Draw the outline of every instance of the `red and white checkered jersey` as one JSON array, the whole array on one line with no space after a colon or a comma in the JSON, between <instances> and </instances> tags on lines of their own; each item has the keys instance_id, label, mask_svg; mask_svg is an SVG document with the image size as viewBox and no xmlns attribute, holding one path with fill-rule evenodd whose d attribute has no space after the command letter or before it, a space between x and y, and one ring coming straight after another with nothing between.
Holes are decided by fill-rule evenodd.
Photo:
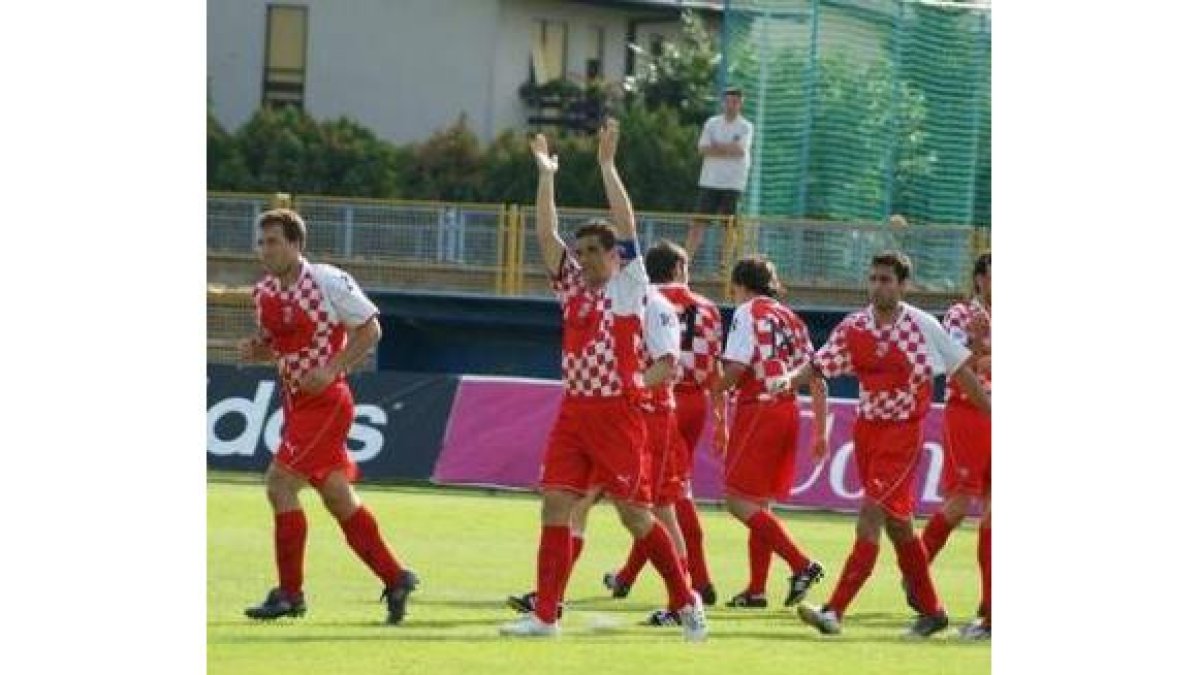
<instances>
[{"instance_id":1,"label":"red and white checkered jersey","mask_svg":"<svg viewBox=\"0 0 1200 675\"><path fill-rule=\"evenodd\" d=\"M559 273L552 281L552 288L561 305L563 320L562 373L568 397L608 397L624 395L634 398L645 395L641 372L645 350L642 326L649 280L641 256L629 262L600 289L591 289L586 285L581 266L571 253L565 252L562 257Z\"/></svg>"},{"instance_id":2,"label":"red and white checkered jersey","mask_svg":"<svg viewBox=\"0 0 1200 675\"><path fill-rule=\"evenodd\" d=\"M301 257L300 273L292 286L283 289L280 279L273 275L266 276L255 285L252 293L259 328L276 356L279 372L288 391L293 395L299 392L299 380L309 371L326 364L345 347L347 340L346 327L358 327L378 314L378 310L349 274L333 266L322 264L311 264Z\"/></svg>"},{"instance_id":3,"label":"red and white checkered jersey","mask_svg":"<svg viewBox=\"0 0 1200 675\"><path fill-rule=\"evenodd\" d=\"M815 355L814 365L826 379L844 375L856 375L860 384L859 419L874 421L898 421L919 420L926 412L931 404L933 379L937 374L952 373L967 360L970 351L954 341L933 316L906 303L900 303L899 316L892 325L878 326L871 307L850 314L839 323L826 343Z\"/></svg>"},{"instance_id":4,"label":"red and white checkered jersey","mask_svg":"<svg viewBox=\"0 0 1200 675\"><path fill-rule=\"evenodd\" d=\"M990 309L984 305L979 298L974 298L968 302L960 302L949 308L943 320L943 324L946 330L955 341L968 348L970 339L967 327L974 320L983 327L983 346L990 352L991 343L990 328ZM955 380L951 380L947 385L946 401L957 400L970 403L969 398ZM973 370L985 391L991 394L991 367L985 368L976 366Z\"/></svg>"},{"instance_id":5,"label":"red and white checkered jersey","mask_svg":"<svg viewBox=\"0 0 1200 675\"><path fill-rule=\"evenodd\" d=\"M642 408L649 412L659 412L676 408L673 388L681 373L679 368L681 332L680 323L674 306L652 286L648 290L644 321L645 361L645 369L651 367L655 361L667 356L673 357L675 364L671 374L663 384L647 389L647 397L642 403Z\"/></svg>"},{"instance_id":6,"label":"red and white checkered jersey","mask_svg":"<svg viewBox=\"0 0 1200 675\"><path fill-rule=\"evenodd\" d=\"M682 331L680 360L682 372L677 388L709 388L716 373L716 363L721 354L723 337L722 318L716 305L705 297L694 292L683 284L663 284L657 286L659 292L674 306L680 322Z\"/></svg>"},{"instance_id":7,"label":"red and white checkered jersey","mask_svg":"<svg viewBox=\"0 0 1200 675\"><path fill-rule=\"evenodd\" d=\"M769 381L800 367L813 358L814 350L806 324L783 304L768 296L757 296L738 307L733 316L727 344L723 356L725 360L750 366L737 383L737 399L739 403L754 401L768 401L793 398L795 393L769 394Z\"/></svg>"}]
</instances>

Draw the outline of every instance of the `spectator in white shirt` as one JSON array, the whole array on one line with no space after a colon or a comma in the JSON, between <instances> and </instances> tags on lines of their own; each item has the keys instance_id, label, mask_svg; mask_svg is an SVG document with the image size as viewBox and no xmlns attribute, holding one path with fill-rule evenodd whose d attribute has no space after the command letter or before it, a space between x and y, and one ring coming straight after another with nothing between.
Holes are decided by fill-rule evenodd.
<instances>
[{"instance_id":1,"label":"spectator in white shirt","mask_svg":"<svg viewBox=\"0 0 1200 675\"><path fill-rule=\"evenodd\" d=\"M699 194L694 212L698 214L711 214L727 218L735 214L739 199L747 183L754 126L741 115L743 95L739 88L728 88L724 91L723 114L713 116L706 121L698 142L698 148L704 158L699 183ZM706 219L695 219L692 223L687 236L686 249L693 259L704 241Z\"/></svg>"}]
</instances>

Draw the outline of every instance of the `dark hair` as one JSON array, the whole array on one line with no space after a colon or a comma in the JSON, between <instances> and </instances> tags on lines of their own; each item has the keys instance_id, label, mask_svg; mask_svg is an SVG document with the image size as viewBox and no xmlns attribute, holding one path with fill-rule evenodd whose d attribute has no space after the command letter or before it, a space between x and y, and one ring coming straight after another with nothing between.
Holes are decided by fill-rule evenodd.
<instances>
[{"instance_id":1,"label":"dark hair","mask_svg":"<svg viewBox=\"0 0 1200 675\"><path fill-rule=\"evenodd\" d=\"M598 237L601 245L605 251L610 251L615 247L617 239L615 227L606 220L598 218L588 221L575 231L575 239L577 240L583 237L593 235Z\"/></svg>"},{"instance_id":2,"label":"dark hair","mask_svg":"<svg viewBox=\"0 0 1200 675\"><path fill-rule=\"evenodd\" d=\"M784 289L778 278L774 264L764 256L755 254L743 258L736 263L732 271L732 282L745 288L756 294L777 298L783 294Z\"/></svg>"},{"instance_id":3,"label":"dark hair","mask_svg":"<svg viewBox=\"0 0 1200 675\"><path fill-rule=\"evenodd\" d=\"M727 96L732 95L740 98L744 97L741 88L734 86L724 88L723 95Z\"/></svg>"},{"instance_id":4,"label":"dark hair","mask_svg":"<svg viewBox=\"0 0 1200 675\"><path fill-rule=\"evenodd\" d=\"M307 235L306 226L302 218L296 211L286 208L275 208L260 215L258 225L260 231L272 226L279 226L286 240L293 243L299 243L300 249L304 249Z\"/></svg>"},{"instance_id":5,"label":"dark hair","mask_svg":"<svg viewBox=\"0 0 1200 675\"><path fill-rule=\"evenodd\" d=\"M899 251L886 251L872 256L871 263L871 267L891 267L895 273L899 282L904 282L912 276L913 267L910 259L903 253Z\"/></svg>"},{"instance_id":6,"label":"dark hair","mask_svg":"<svg viewBox=\"0 0 1200 675\"><path fill-rule=\"evenodd\" d=\"M680 262L687 263L688 257L686 251L679 244L663 239L657 242L646 252L644 260L648 276L651 282L657 284L670 282L674 280L676 267Z\"/></svg>"},{"instance_id":7,"label":"dark hair","mask_svg":"<svg viewBox=\"0 0 1200 675\"><path fill-rule=\"evenodd\" d=\"M979 292L978 284L975 282L978 276L989 274L991 267L991 251L982 253L976 260L973 268L972 283L972 288L975 293Z\"/></svg>"}]
</instances>

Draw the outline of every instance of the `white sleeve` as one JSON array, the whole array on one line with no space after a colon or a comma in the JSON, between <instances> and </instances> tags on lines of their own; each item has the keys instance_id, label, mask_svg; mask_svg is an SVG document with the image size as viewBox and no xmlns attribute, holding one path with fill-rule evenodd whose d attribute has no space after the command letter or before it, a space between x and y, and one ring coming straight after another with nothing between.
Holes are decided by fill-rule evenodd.
<instances>
[{"instance_id":1,"label":"white sleeve","mask_svg":"<svg viewBox=\"0 0 1200 675\"><path fill-rule=\"evenodd\" d=\"M732 319L725 350L722 359L750 366L755 348L754 326L750 311L750 303L745 303L735 311Z\"/></svg>"},{"instance_id":2,"label":"white sleeve","mask_svg":"<svg viewBox=\"0 0 1200 675\"><path fill-rule=\"evenodd\" d=\"M614 278L609 281L608 291L612 301L614 314L623 316L638 315L643 315L645 308L644 302L650 285L643 259L640 255L621 268Z\"/></svg>"},{"instance_id":3,"label":"white sleeve","mask_svg":"<svg viewBox=\"0 0 1200 675\"><path fill-rule=\"evenodd\" d=\"M323 294L333 308L338 321L352 328L358 327L379 314L379 310L348 273L334 266L322 264L314 266L315 276Z\"/></svg>"},{"instance_id":4,"label":"white sleeve","mask_svg":"<svg viewBox=\"0 0 1200 675\"><path fill-rule=\"evenodd\" d=\"M712 145L713 141L712 135L712 131L714 124L715 117L710 117L705 123L697 143L697 148L702 150Z\"/></svg>"},{"instance_id":5,"label":"white sleeve","mask_svg":"<svg viewBox=\"0 0 1200 675\"><path fill-rule=\"evenodd\" d=\"M744 138L741 145L748 158L750 154L754 133L754 129L753 125L747 121L746 124L746 130Z\"/></svg>"},{"instance_id":6,"label":"white sleeve","mask_svg":"<svg viewBox=\"0 0 1200 675\"><path fill-rule=\"evenodd\" d=\"M652 291L648 296L644 325L647 349L652 360L657 360L668 355L680 358L681 325L672 305L660 294Z\"/></svg>"},{"instance_id":7,"label":"white sleeve","mask_svg":"<svg viewBox=\"0 0 1200 675\"><path fill-rule=\"evenodd\" d=\"M951 336L933 316L923 311L909 307L922 333L930 352L934 373L951 375L967 361L971 354L968 349L954 340Z\"/></svg>"}]
</instances>

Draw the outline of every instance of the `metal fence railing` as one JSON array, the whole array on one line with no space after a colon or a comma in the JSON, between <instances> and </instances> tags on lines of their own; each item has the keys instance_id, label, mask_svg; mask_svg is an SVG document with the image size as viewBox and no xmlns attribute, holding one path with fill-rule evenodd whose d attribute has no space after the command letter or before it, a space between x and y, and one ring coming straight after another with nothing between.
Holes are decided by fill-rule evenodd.
<instances>
[{"instance_id":1,"label":"metal fence railing","mask_svg":"<svg viewBox=\"0 0 1200 675\"><path fill-rule=\"evenodd\" d=\"M314 257L340 264L366 264L406 273L375 283L415 288L472 290L510 296L545 294L544 284L527 284L525 279L542 276L535 230L535 210L532 206L377 200L329 197L211 193L208 199L207 238L209 254L254 255L257 241L256 217L282 200L301 211L309 228L308 252ZM914 226L894 228L872 224L836 223L783 218L746 216L709 222L703 247L692 262L691 274L695 280L726 283L734 261L746 253L759 252L774 260L785 285L862 288L871 253L894 247L904 251L914 260L916 288L948 292L966 286L975 254L988 246L989 230L958 226ZM638 214L639 239L644 250L661 238L684 242L693 214L647 212ZM570 242L575 229L591 217L607 217L607 209L559 208L559 229L564 241Z\"/></svg>"}]
</instances>

